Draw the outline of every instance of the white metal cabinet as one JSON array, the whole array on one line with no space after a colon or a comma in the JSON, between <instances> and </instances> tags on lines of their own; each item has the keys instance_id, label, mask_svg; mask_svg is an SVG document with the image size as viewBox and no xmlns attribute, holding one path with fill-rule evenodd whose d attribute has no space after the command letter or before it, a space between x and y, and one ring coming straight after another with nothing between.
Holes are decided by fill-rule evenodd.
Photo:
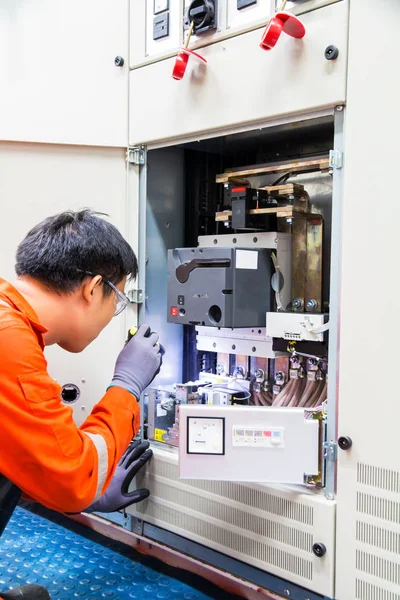
<instances>
[{"instance_id":1,"label":"white metal cabinet","mask_svg":"<svg viewBox=\"0 0 400 600\"><path fill-rule=\"evenodd\" d=\"M130 77L130 142L156 142L175 139L207 131L211 132L235 125L260 122L290 113L306 112L333 106L345 100L345 90L347 43L347 3L340 2L306 14L302 18L307 28L307 35L302 41L283 36L271 52L262 51L259 46L262 30L257 30L213 44L200 50L209 63L206 67L196 67L195 62L190 62L184 79L178 82L171 78L174 59L164 60L132 71ZM329 44L335 44L340 50L338 59L330 62L324 58L324 51Z\"/></svg>"},{"instance_id":2,"label":"white metal cabinet","mask_svg":"<svg viewBox=\"0 0 400 600\"><path fill-rule=\"evenodd\" d=\"M349 436L353 442L351 450L338 450L338 517L337 524L336 599L341 600L398 600L400 595L400 457L398 449L400 406L396 371L398 326L399 266L397 242L400 210L396 188L400 126L399 115L400 95L393 66L398 53L398 33L400 26L400 7L397 0L386 0L376 3L366 3L362 0L351 0L348 84L348 102L345 133L344 176L344 204L343 213L339 406L339 436ZM371 47L371 41L379 30L379 43Z\"/></svg>"},{"instance_id":3,"label":"white metal cabinet","mask_svg":"<svg viewBox=\"0 0 400 600\"><path fill-rule=\"evenodd\" d=\"M4 140L113 146L126 146L127 139L129 59L128 55L129 13L129 0L89 0L30 0L22 2L6 1L0 3L0 80L1 84L0 105L0 139ZM114 60L118 54L125 59L124 67L115 67Z\"/></svg>"}]
</instances>

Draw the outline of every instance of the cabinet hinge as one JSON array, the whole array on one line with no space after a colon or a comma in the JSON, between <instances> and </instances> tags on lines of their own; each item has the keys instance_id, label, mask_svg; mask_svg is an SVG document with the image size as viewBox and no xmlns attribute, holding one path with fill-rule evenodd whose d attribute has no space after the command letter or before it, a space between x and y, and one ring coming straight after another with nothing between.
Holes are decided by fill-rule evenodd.
<instances>
[{"instance_id":1,"label":"cabinet hinge","mask_svg":"<svg viewBox=\"0 0 400 600\"><path fill-rule=\"evenodd\" d=\"M338 454L337 450L338 448L336 443L332 442L324 442L324 458L328 461L329 461L333 462L337 460L337 454Z\"/></svg>"},{"instance_id":2,"label":"cabinet hinge","mask_svg":"<svg viewBox=\"0 0 400 600\"><path fill-rule=\"evenodd\" d=\"M143 290L139 289L132 289L127 292L127 295L130 301L135 304L142 304L143 302L144 297Z\"/></svg>"},{"instance_id":3,"label":"cabinet hinge","mask_svg":"<svg viewBox=\"0 0 400 600\"><path fill-rule=\"evenodd\" d=\"M337 150L330 150L329 155L329 166L330 168L341 169L343 165L343 154L341 151Z\"/></svg>"},{"instance_id":4,"label":"cabinet hinge","mask_svg":"<svg viewBox=\"0 0 400 600\"><path fill-rule=\"evenodd\" d=\"M144 165L145 163L145 150L144 146L133 146L135 147L130 147L127 149L126 158L128 164L137 165Z\"/></svg>"}]
</instances>

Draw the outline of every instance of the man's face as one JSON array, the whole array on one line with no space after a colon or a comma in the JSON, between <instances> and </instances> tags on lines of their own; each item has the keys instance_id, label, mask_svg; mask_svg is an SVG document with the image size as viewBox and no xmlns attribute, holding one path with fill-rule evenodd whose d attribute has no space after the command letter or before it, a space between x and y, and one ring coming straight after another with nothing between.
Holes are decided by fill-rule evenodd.
<instances>
[{"instance_id":1,"label":"man's face","mask_svg":"<svg viewBox=\"0 0 400 600\"><path fill-rule=\"evenodd\" d=\"M84 282L77 292L74 299L73 316L71 313L71 325L65 333L62 339L57 344L67 351L75 353L80 352L86 348L101 332L109 323L113 317L117 309L118 297L116 292L110 288L110 293L104 297L104 288L106 285L99 276ZM119 291L123 292L126 284L126 277L122 281L115 285Z\"/></svg>"}]
</instances>

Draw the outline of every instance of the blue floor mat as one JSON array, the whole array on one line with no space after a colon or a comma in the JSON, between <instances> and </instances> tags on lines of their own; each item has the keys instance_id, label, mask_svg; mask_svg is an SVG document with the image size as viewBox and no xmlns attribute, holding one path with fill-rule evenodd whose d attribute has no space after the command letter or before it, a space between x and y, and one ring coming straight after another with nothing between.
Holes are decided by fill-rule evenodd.
<instances>
[{"instance_id":1,"label":"blue floor mat","mask_svg":"<svg viewBox=\"0 0 400 600\"><path fill-rule=\"evenodd\" d=\"M5 591L13 587L30 583L45 586L54 600L71 600L75 598L126 600L136 599L175 600L202 600L228 598L226 594L203 580L205 587L213 588L212 592L205 590L200 591L201 586L198 581L196 587L170 576L166 571L173 570L153 559L147 559L132 549L87 530L81 526L68 525L68 528L22 508L17 508L0 541L0 591ZM162 567L162 572L153 567L158 565Z\"/></svg>"}]
</instances>

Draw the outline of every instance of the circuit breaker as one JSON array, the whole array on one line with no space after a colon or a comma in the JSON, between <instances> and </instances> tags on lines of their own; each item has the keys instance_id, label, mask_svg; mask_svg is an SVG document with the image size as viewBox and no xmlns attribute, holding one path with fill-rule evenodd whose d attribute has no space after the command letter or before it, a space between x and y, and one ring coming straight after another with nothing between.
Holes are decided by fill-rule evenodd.
<instances>
[{"instance_id":1,"label":"circuit breaker","mask_svg":"<svg viewBox=\"0 0 400 600\"><path fill-rule=\"evenodd\" d=\"M271 252L265 249L215 248L183 248L168 251L168 321L174 323L233 328L238 327L257 327L265 325L265 314L271 305L271 285L272 265Z\"/></svg>"}]
</instances>

